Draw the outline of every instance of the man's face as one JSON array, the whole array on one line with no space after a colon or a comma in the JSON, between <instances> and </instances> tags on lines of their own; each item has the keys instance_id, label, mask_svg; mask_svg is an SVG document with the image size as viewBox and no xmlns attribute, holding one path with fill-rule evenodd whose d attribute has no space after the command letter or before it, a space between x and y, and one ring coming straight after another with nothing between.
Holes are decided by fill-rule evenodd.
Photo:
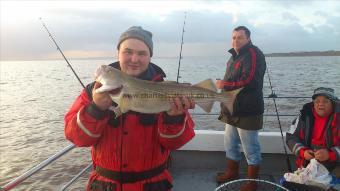
<instances>
[{"instance_id":1,"label":"man's face","mask_svg":"<svg viewBox=\"0 0 340 191\"><path fill-rule=\"evenodd\" d=\"M319 116L322 117L328 116L333 110L333 108L332 101L327 98L327 97L320 95L316 97L313 102L314 102L314 109Z\"/></svg>"},{"instance_id":2,"label":"man's face","mask_svg":"<svg viewBox=\"0 0 340 191\"><path fill-rule=\"evenodd\" d=\"M120 67L123 72L129 75L134 76L138 76L145 71L146 71L150 62L151 57L150 56L150 51L147 45L142 41L135 39L130 39L124 40L120 45L120 47L118 51L118 59L120 63Z\"/></svg>"},{"instance_id":3,"label":"man's face","mask_svg":"<svg viewBox=\"0 0 340 191\"><path fill-rule=\"evenodd\" d=\"M234 48L237 53L238 53L241 48L245 45L250 42L250 38L247 37L244 30L239 30L237 31L233 31L232 36L232 48Z\"/></svg>"}]
</instances>

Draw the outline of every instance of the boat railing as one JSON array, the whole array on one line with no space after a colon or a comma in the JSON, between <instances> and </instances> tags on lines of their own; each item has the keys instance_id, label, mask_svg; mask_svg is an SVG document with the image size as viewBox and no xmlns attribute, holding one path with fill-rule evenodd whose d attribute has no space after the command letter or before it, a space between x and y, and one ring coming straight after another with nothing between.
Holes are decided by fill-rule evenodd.
<instances>
[{"instance_id":1,"label":"boat railing","mask_svg":"<svg viewBox=\"0 0 340 191\"><path fill-rule=\"evenodd\" d=\"M80 177L88 170L92 167L92 163L91 163L88 165L83 169L68 182L64 185L63 185L59 191L63 191L65 190L70 186Z\"/></svg>"},{"instance_id":2,"label":"boat railing","mask_svg":"<svg viewBox=\"0 0 340 191\"><path fill-rule=\"evenodd\" d=\"M33 175L45 167L50 164L54 161L62 156L74 148L75 148L75 145L73 144L67 146L50 157L34 167L11 181L3 187L2 186L1 191L7 191L15 187L21 183L25 180Z\"/></svg>"},{"instance_id":3,"label":"boat railing","mask_svg":"<svg viewBox=\"0 0 340 191\"><path fill-rule=\"evenodd\" d=\"M11 181L2 187L0 187L0 191L8 191L15 187L19 185L28 178L30 177L62 156L68 153L68 152L76 147L74 144L70 144L45 160L39 164L27 171L21 175L15 178ZM61 187L60 191L64 191L65 190L70 186L83 174L92 167L92 163L88 165L83 169L68 182ZM300 99L311 98L309 97L303 97L285 96L279 97L274 94L269 95L263 98L275 98L282 99L280 98L291 99ZM218 113L192 113L192 115L218 115ZM279 116L296 116L296 114L279 114ZM277 116L277 114L264 114L264 116Z\"/></svg>"}]
</instances>

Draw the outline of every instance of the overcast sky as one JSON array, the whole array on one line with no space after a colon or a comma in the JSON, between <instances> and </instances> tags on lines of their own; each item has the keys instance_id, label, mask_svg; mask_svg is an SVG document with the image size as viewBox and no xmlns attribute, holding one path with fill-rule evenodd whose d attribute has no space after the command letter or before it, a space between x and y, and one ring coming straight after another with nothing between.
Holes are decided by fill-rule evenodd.
<instances>
[{"instance_id":1,"label":"overcast sky","mask_svg":"<svg viewBox=\"0 0 340 191\"><path fill-rule=\"evenodd\" d=\"M120 34L130 26L139 25L153 33L154 45L154 57L179 56L180 43L185 11L187 13L183 50L183 56L223 56L230 47L230 40L232 29L239 25L245 25L251 30L253 43L262 49L265 53L282 52L340 50L340 1L321 0L313 1L286 1L282 0L270 1L185 1L68 1L8 1L0 0L1 23L0 46L1 60L24 60L47 59L60 59L61 57L52 43L38 18L42 17L67 57L71 58L78 57L116 57L116 44Z\"/></svg>"}]
</instances>

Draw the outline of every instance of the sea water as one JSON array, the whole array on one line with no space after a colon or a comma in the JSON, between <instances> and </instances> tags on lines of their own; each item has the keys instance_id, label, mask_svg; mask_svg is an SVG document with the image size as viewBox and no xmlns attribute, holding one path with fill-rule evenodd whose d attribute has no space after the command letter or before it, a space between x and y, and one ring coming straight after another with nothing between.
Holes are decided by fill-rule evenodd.
<instances>
[{"instance_id":1,"label":"sea water","mask_svg":"<svg viewBox=\"0 0 340 191\"><path fill-rule=\"evenodd\" d=\"M64 130L63 117L70 106L83 89L64 60L49 60L45 61L0 61L0 68L0 182L0 186L2 186L71 143L64 139ZM276 99L277 107L280 115L293 115L291 116L280 116L280 121L284 132L288 129L291 122L298 113L304 103L309 102L314 88L321 86L331 87L335 89L336 94L340 96L340 57L266 57L268 71L265 75L263 92L265 97L272 93L268 78L270 76L272 88L278 97L309 97L307 98ZM56 190L84 167L90 163L91 159L89 148L73 149L68 155L64 156L40 172L30 178L14 190ZM227 57L184 57L181 61L180 76L179 81L194 84L208 78L215 80L224 76ZM95 69L100 65L107 64L116 61L115 59L69 60L84 84L92 82ZM195 129L209 129L222 131L225 125L218 121L219 104L215 104L212 115L206 115L198 106L192 112L196 125ZM163 68L167 76L166 80L176 81L177 76L178 58L153 58L151 61ZM264 116L264 131L279 131L278 121L275 115L275 108L272 99L265 98L265 114L270 116ZM73 190L83 190L88 174L85 174Z\"/></svg>"}]
</instances>

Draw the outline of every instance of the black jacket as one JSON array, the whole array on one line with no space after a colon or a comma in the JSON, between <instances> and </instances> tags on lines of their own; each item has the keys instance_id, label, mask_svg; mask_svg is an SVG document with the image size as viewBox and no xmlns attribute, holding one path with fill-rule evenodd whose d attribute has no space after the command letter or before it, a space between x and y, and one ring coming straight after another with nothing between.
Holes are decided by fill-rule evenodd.
<instances>
[{"instance_id":1,"label":"black jacket","mask_svg":"<svg viewBox=\"0 0 340 191\"><path fill-rule=\"evenodd\" d=\"M238 94L234 103L233 112L232 116L241 117L261 115L264 111L263 88L263 80L266 69L266 63L264 55L260 49L254 46L251 42L243 47L240 51L238 55L233 48L228 51L232 54L232 57L228 60L227 65L227 69L224 78L224 91L234 90L240 88L244 87ZM221 115L230 116L229 111L221 103Z\"/></svg>"}]
</instances>

